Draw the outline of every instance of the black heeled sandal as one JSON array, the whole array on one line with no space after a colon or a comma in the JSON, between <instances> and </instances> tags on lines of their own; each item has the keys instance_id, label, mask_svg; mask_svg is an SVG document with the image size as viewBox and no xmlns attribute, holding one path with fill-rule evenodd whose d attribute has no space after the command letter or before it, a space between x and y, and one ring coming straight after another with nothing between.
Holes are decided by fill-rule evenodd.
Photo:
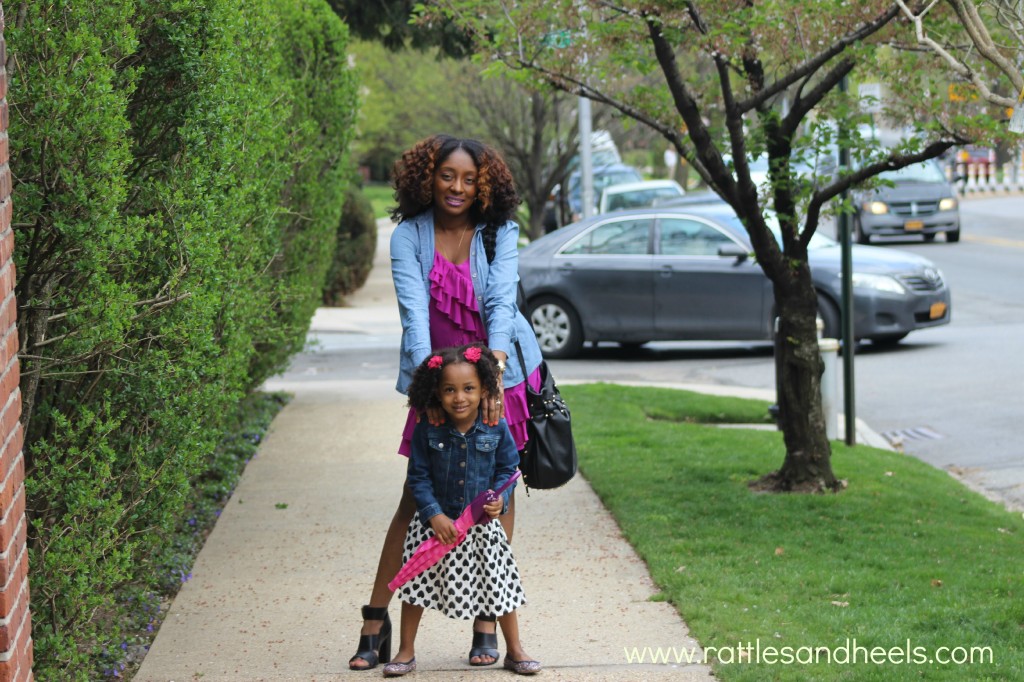
<instances>
[{"instance_id":1,"label":"black heeled sandal","mask_svg":"<svg viewBox=\"0 0 1024 682\"><path fill-rule=\"evenodd\" d=\"M391 649L392 627L386 607L372 607L367 605L362 607L362 614L363 620L378 620L383 621L380 629L377 634L360 635L357 653L349 660L350 670L360 671L373 669L380 663L389 663L391 659ZM351 664L358 659L365 661L368 665L364 667L356 667Z\"/></svg>"},{"instance_id":2,"label":"black heeled sandal","mask_svg":"<svg viewBox=\"0 0 1024 682\"><path fill-rule=\"evenodd\" d=\"M496 630L490 633L481 632L474 630L472 643L472 647L469 653L468 660L470 666L480 667L494 665L498 660L500 654L497 648L498 643ZM477 616L476 620L487 622L496 622L496 616ZM493 659L491 662L472 662L473 657L487 656Z\"/></svg>"}]
</instances>

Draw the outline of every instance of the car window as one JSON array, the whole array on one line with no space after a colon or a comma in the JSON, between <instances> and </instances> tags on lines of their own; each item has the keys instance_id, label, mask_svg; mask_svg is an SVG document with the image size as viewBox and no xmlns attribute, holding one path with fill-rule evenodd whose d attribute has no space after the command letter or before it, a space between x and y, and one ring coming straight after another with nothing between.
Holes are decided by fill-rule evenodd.
<instances>
[{"instance_id":1,"label":"car window","mask_svg":"<svg viewBox=\"0 0 1024 682\"><path fill-rule=\"evenodd\" d=\"M594 192L596 197L599 197L601 193L605 188L613 185L640 181L643 179L636 170L630 169L603 172L597 171L593 175ZM581 194L581 179L579 174L574 174L570 179L570 193L572 197L578 199Z\"/></svg>"},{"instance_id":2,"label":"car window","mask_svg":"<svg viewBox=\"0 0 1024 682\"><path fill-rule=\"evenodd\" d=\"M680 192L673 187L662 187L618 193L614 192L614 189L608 190L608 211L630 208L647 207L652 205L656 199L663 197L676 197L681 196Z\"/></svg>"},{"instance_id":3,"label":"car window","mask_svg":"<svg viewBox=\"0 0 1024 682\"><path fill-rule=\"evenodd\" d=\"M604 255L642 255L647 253L651 219L628 219L603 223L583 233L562 250L560 254L567 255L597 254Z\"/></svg>"},{"instance_id":4,"label":"car window","mask_svg":"<svg viewBox=\"0 0 1024 682\"><path fill-rule=\"evenodd\" d=\"M895 171L887 171L880 174L881 178L894 181L907 181L937 183L943 183L948 182L942 170L937 164L929 162L924 163L914 164Z\"/></svg>"},{"instance_id":5,"label":"car window","mask_svg":"<svg viewBox=\"0 0 1024 682\"><path fill-rule=\"evenodd\" d=\"M659 246L661 255L688 256L717 256L720 247L736 243L727 236L717 229L705 223L696 220L676 218L662 218L660 222L660 229Z\"/></svg>"}]
</instances>

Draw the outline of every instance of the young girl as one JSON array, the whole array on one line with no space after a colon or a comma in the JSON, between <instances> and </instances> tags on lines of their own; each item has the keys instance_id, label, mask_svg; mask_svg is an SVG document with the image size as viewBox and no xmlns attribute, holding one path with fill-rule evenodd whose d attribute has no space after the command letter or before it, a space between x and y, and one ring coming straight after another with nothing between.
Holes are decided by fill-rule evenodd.
<instances>
[{"instance_id":1,"label":"young girl","mask_svg":"<svg viewBox=\"0 0 1024 682\"><path fill-rule=\"evenodd\" d=\"M408 561L418 546L433 535L446 546L456 542L458 532L453 522L478 494L501 487L514 474L520 461L515 442L504 420L491 427L481 419L481 400L499 391L500 371L496 356L480 343L436 351L415 370L409 392L409 405L416 409L441 408L447 419L436 427L423 418L414 429L406 480L418 509L406 533L404 560ZM463 541L443 556L438 563L398 589L402 605L400 646L394 661L384 666L384 677L402 676L416 669L414 644L423 608L434 608L453 618L498 617L508 649L503 667L519 674L534 674L542 668L524 652L519 637L516 608L526 602L517 567L498 516L506 511L513 487L508 488L498 500L483 506L491 521L471 528Z\"/></svg>"}]
</instances>

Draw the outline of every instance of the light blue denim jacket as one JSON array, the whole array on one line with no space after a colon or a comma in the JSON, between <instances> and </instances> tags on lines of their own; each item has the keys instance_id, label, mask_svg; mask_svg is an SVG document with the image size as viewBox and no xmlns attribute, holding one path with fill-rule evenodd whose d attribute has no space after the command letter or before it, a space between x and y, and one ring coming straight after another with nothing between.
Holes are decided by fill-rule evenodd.
<instances>
[{"instance_id":1,"label":"light blue denim jacket","mask_svg":"<svg viewBox=\"0 0 1024 682\"><path fill-rule=\"evenodd\" d=\"M424 419L416 425L412 438L407 473L407 483L416 501L421 521L429 526L429 519L442 513L454 520L477 495L489 489L496 489L506 482L516 470L520 460L514 440L503 418L495 427L484 424L478 414L477 423L465 434L461 434L448 420L440 426L432 426ZM514 484L503 492L503 514L507 511Z\"/></svg>"},{"instance_id":2,"label":"light blue denim jacket","mask_svg":"<svg viewBox=\"0 0 1024 682\"><path fill-rule=\"evenodd\" d=\"M477 225L471 242L470 263L474 290L482 320L487 333L487 345L493 350L505 352L509 356L503 382L506 389L525 381L513 343L518 338L523 350L527 371L532 373L541 363L541 353L531 326L516 306L518 274L518 226L510 220L498 230L494 261L488 264L482 236L484 225ZM430 273L435 255L433 211L428 210L399 223L393 232L390 243L392 272L403 330L397 391L407 393L413 372L432 352L429 327Z\"/></svg>"}]
</instances>

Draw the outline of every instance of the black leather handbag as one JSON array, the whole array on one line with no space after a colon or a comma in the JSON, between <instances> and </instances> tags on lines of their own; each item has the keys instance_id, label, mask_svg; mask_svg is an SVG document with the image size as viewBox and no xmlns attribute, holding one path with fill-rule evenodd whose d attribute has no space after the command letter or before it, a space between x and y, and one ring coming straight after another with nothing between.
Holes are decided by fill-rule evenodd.
<instances>
[{"instance_id":1,"label":"black leather handbag","mask_svg":"<svg viewBox=\"0 0 1024 682\"><path fill-rule=\"evenodd\" d=\"M537 393L524 378L528 377L520 343L516 340L515 345L523 372L530 417L527 423L528 441L521 455L520 467L526 487L537 489L551 489L560 487L572 479L577 470L577 453L572 433L570 412L555 383L546 362L542 360L540 367L541 379L541 389Z\"/></svg>"}]
</instances>

